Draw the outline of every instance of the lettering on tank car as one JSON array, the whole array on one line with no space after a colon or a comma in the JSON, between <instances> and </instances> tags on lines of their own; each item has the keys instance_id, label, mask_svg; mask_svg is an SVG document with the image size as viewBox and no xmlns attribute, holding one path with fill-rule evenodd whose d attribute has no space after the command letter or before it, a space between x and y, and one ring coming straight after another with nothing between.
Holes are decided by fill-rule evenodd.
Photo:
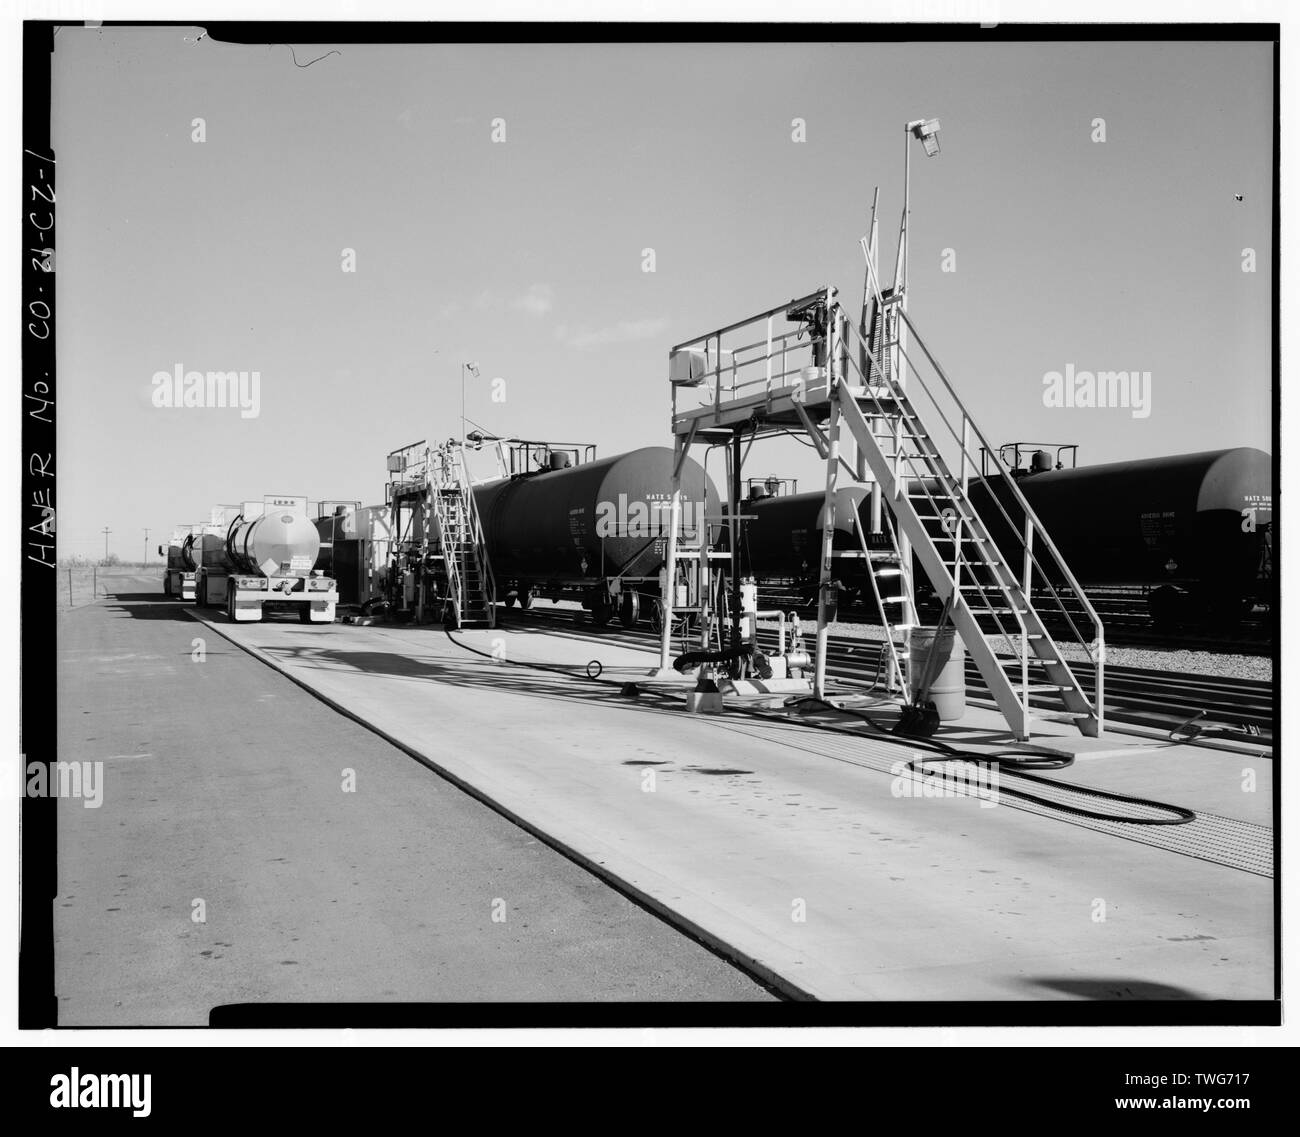
<instances>
[{"instance_id":1,"label":"lettering on tank car","mask_svg":"<svg viewBox=\"0 0 1300 1137\"><path fill-rule=\"evenodd\" d=\"M569 511L569 531L575 545L581 544L583 539L588 535L588 528L585 507L577 507Z\"/></svg>"},{"instance_id":2,"label":"lettering on tank car","mask_svg":"<svg viewBox=\"0 0 1300 1137\"><path fill-rule=\"evenodd\" d=\"M1140 515L1140 524L1141 534L1144 540L1149 546L1153 547L1162 541L1174 535L1176 513L1171 511L1147 513Z\"/></svg>"},{"instance_id":3,"label":"lettering on tank car","mask_svg":"<svg viewBox=\"0 0 1300 1137\"><path fill-rule=\"evenodd\" d=\"M620 494L616 502L602 501L597 506L596 536L601 538L614 537L645 538L666 534L670 524L671 512L671 497L652 495L645 500L630 500L626 494ZM680 503L680 534L690 539L696 536L705 513L705 503L683 499Z\"/></svg>"},{"instance_id":4,"label":"lettering on tank car","mask_svg":"<svg viewBox=\"0 0 1300 1137\"><path fill-rule=\"evenodd\" d=\"M1272 521L1272 502L1271 495L1261 494L1243 494L1243 506L1240 512L1242 520L1241 525L1242 531L1246 533L1254 533L1259 531L1260 527L1270 525Z\"/></svg>"}]
</instances>

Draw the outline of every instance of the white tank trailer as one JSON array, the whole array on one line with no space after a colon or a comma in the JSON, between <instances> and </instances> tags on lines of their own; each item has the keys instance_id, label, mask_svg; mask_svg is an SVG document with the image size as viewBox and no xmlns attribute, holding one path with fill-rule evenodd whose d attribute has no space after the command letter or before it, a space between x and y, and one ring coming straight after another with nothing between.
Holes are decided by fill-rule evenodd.
<instances>
[{"instance_id":1,"label":"white tank trailer","mask_svg":"<svg viewBox=\"0 0 1300 1137\"><path fill-rule=\"evenodd\" d=\"M334 620L338 594L335 579L316 567L321 543L316 527L307 516L307 498L271 494L259 502L245 502L227 528L219 554L199 565L195 600L203 607L225 607L228 618L235 622L258 622L267 610L295 610L303 623L330 624Z\"/></svg>"}]
</instances>

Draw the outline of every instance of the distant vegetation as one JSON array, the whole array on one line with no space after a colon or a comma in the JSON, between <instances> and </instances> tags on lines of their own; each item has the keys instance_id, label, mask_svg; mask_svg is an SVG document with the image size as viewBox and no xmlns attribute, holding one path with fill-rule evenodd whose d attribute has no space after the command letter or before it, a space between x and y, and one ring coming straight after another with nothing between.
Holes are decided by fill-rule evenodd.
<instances>
[{"instance_id":1,"label":"distant vegetation","mask_svg":"<svg viewBox=\"0 0 1300 1137\"><path fill-rule=\"evenodd\" d=\"M107 559L77 555L72 557L60 559L57 563L60 569L89 569L93 567L104 568L139 569L162 569L163 563L161 559L150 561L147 565L143 562L124 561L116 554L110 554Z\"/></svg>"}]
</instances>

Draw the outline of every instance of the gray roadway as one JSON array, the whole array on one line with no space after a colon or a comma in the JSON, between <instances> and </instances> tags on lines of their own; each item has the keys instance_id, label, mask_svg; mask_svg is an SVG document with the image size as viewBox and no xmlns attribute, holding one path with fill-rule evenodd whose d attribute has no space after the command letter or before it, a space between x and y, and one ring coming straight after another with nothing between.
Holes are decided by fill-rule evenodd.
<instances>
[{"instance_id":1,"label":"gray roadway","mask_svg":"<svg viewBox=\"0 0 1300 1137\"><path fill-rule=\"evenodd\" d=\"M157 578L121 577L108 584L118 595L60 614L58 712L61 761L103 761L103 802L97 809L66 798L59 805L59 894L55 901L56 981L60 1025L203 1024L216 1004L270 1001L455 1001L759 1000L772 998L760 985L361 726L337 714L224 639L207 633L205 660L193 660L193 640L207 631L162 598ZM355 792L344 792L345 770L355 771Z\"/></svg>"}]
</instances>

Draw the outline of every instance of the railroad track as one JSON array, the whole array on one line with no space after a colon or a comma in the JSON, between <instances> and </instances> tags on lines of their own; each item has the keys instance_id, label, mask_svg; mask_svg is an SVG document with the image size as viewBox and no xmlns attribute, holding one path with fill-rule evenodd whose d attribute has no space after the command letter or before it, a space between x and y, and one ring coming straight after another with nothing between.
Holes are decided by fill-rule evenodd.
<instances>
[{"instance_id":1,"label":"railroad track","mask_svg":"<svg viewBox=\"0 0 1300 1137\"><path fill-rule=\"evenodd\" d=\"M1146 611L1145 601L1117 600L1099 600L1097 608L1105 627L1107 643L1113 646L1203 651L1250 656L1272 656L1275 641L1271 617L1266 614L1244 618L1235 628L1218 630L1195 625L1183 625L1169 629L1156 629ZM816 606L805 604L804 597L788 593L760 593L760 607L764 609L778 608L795 611L804 619L815 619ZM874 613L842 606L837 615L837 622L877 626L878 621ZM1080 609L1069 613L1080 627L1085 617ZM1049 629L1064 634L1065 627L1062 621Z\"/></svg>"},{"instance_id":2,"label":"railroad track","mask_svg":"<svg viewBox=\"0 0 1300 1137\"><path fill-rule=\"evenodd\" d=\"M1272 682L1108 665L1105 670L1106 717L1116 723L1172 730L1195 717L1197 723L1240 728L1243 735L1257 730L1262 743L1272 739L1275 718ZM866 683L883 674L883 642L840 636L828 636L827 675ZM499 609L497 614L507 613L501 626L521 623L577 629L572 622L573 610L533 610L525 613L517 609ZM648 626L631 629L582 624L581 634L620 642L640 644L658 637ZM968 659L966 666L967 692L975 698L991 698L977 667ZM1092 664L1071 662L1070 666L1089 695L1096 691ZM1048 696L1031 696L1030 705L1046 714L1062 709ZM775 633L760 628L759 645L775 648ZM1017 665L1008 660L1008 672L1015 677Z\"/></svg>"},{"instance_id":3,"label":"railroad track","mask_svg":"<svg viewBox=\"0 0 1300 1137\"><path fill-rule=\"evenodd\" d=\"M1107 718L1118 723L1175 728L1191 720L1243 727L1243 733L1257 729L1262 736L1272 737L1274 718L1273 688L1271 682L1124 667L1111 664L1105 668L1105 698ZM832 637L828 645L828 672L845 678L850 656L869 657L873 674L883 646L867 641L846 641L867 646L866 651L845 650L845 640ZM991 697L974 661L966 660L965 673L967 691L977 697ZM1071 661L1070 666L1086 693L1095 697L1095 675L1092 665ZM1047 713L1062 709L1049 695L1030 696L1030 705ZM1018 664L1008 660L1005 666L1013 681L1018 680Z\"/></svg>"}]
</instances>

